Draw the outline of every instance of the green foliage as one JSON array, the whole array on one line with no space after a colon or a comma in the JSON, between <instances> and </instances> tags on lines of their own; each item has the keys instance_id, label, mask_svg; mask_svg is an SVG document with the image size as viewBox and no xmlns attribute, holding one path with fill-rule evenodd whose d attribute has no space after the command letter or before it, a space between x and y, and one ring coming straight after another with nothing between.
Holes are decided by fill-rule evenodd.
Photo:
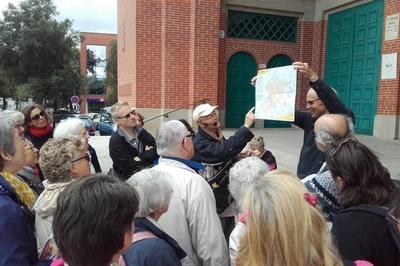
<instances>
[{"instance_id":1,"label":"green foliage","mask_svg":"<svg viewBox=\"0 0 400 266\"><path fill-rule=\"evenodd\" d=\"M3 69L14 88L20 88L20 92L24 94L28 92L39 103L48 102L55 108L67 104L74 91L79 92L81 81L79 73L79 51L76 47L79 42L79 33L72 30L72 22L68 19L58 22L54 17L57 12L52 0L23 0L18 8L10 3L8 9L3 12L4 18L0 22L0 69Z\"/></svg>"},{"instance_id":2,"label":"green foliage","mask_svg":"<svg viewBox=\"0 0 400 266\"><path fill-rule=\"evenodd\" d=\"M110 42L110 50L109 54L107 58L106 71L106 85L111 87L111 92L107 97L107 105L111 105L117 102L118 93L117 91L118 85L117 56L117 42L118 41L114 40Z\"/></svg>"}]
</instances>

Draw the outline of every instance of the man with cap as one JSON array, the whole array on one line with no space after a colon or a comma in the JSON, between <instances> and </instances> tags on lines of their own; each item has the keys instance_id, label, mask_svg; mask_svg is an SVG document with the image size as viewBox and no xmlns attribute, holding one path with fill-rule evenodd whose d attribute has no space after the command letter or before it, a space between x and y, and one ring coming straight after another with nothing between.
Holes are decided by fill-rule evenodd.
<instances>
[{"instance_id":1,"label":"man with cap","mask_svg":"<svg viewBox=\"0 0 400 266\"><path fill-rule=\"evenodd\" d=\"M136 115L135 110L131 108L127 102L116 102L111 108L111 113L113 121L117 124L117 129L110 138L109 147L110 156L113 162L113 168L114 174L124 181L134 173L142 169L142 168L150 166L158 156L156 150L156 143L154 137L144 129L140 127L135 115Z\"/></svg>"},{"instance_id":2,"label":"man with cap","mask_svg":"<svg viewBox=\"0 0 400 266\"><path fill-rule=\"evenodd\" d=\"M254 107L245 115L244 125L236 131L234 135L227 139L223 135L217 109L218 106L213 106L207 103L196 106L193 112L193 120L198 126L198 131L193 140L195 152L194 159L206 165L203 175L212 187L214 194L216 198L217 210L220 216L223 229L226 238L228 239L231 232L234 226L234 212L232 206L228 189L229 179L228 174L230 168L237 159L237 156L247 144L255 135L249 129L255 120Z\"/></svg>"}]
</instances>

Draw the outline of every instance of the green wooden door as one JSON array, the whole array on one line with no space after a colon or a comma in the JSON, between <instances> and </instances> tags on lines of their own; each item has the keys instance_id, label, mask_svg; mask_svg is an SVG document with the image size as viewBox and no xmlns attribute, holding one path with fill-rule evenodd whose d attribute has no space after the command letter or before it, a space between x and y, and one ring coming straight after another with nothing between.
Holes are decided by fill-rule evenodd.
<instances>
[{"instance_id":1,"label":"green wooden door","mask_svg":"<svg viewBox=\"0 0 400 266\"><path fill-rule=\"evenodd\" d=\"M383 10L384 4L383 0L375 0L375 1L333 14L328 17L328 36L326 60L326 79L337 91L342 101L353 110L356 120L355 129L356 133L372 135L374 118L376 112L378 83L379 79L380 56Z\"/></svg>"},{"instance_id":2,"label":"green wooden door","mask_svg":"<svg viewBox=\"0 0 400 266\"><path fill-rule=\"evenodd\" d=\"M256 75L257 69L257 65L255 59L247 53L243 52L239 52L231 57L228 63L227 72L227 80L226 113L225 122L226 120L226 127L231 128L236 128L242 126L244 122L245 115L251 107L253 107L255 103L255 89L250 83L251 78Z\"/></svg>"},{"instance_id":3,"label":"green wooden door","mask_svg":"<svg viewBox=\"0 0 400 266\"><path fill-rule=\"evenodd\" d=\"M273 56L267 64L267 68L271 68L285 66L290 65L292 64L292 60L287 56L283 54L279 54L274 56ZM264 123L264 128L289 128L291 127L291 123L287 122L272 120L265 120Z\"/></svg>"}]
</instances>

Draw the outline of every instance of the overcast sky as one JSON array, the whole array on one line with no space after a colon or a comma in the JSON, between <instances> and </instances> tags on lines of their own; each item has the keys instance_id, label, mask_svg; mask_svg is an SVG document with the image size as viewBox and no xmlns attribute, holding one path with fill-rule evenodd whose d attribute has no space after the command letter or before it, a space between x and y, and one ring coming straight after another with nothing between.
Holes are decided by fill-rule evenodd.
<instances>
[{"instance_id":1,"label":"overcast sky","mask_svg":"<svg viewBox=\"0 0 400 266\"><path fill-rule=\"evenodd\" d=\"M117 0L53 0L53 2L56 6L59 13L57 19L62 20L66 18L73 20L73 28L80 31L89 32L117 33ZM9 2L10 2L17 6L22 0L0 0L0 10L2 11L7 8ZM0 18L3 18L2 12L0 12Z\"/></svg>"}]
</instances>

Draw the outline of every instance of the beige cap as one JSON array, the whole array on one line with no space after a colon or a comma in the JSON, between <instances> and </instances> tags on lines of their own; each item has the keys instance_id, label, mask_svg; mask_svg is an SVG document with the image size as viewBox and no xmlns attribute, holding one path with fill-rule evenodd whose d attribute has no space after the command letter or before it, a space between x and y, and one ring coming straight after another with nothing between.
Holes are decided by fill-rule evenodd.
<instances>
[{"instance_id":1,"label":"beige cap","mask_svg":"<svg viewBox=\"0 0 400 266\"><path fill-rule=\"evenodd\" d=\"M204 104L202 104L196 107L193 112L193 118L194 122L197 122L200 117L202 117L210 115L218 106L211 106L210 104L206 103Z\"/></svg>"}]
</instances>

